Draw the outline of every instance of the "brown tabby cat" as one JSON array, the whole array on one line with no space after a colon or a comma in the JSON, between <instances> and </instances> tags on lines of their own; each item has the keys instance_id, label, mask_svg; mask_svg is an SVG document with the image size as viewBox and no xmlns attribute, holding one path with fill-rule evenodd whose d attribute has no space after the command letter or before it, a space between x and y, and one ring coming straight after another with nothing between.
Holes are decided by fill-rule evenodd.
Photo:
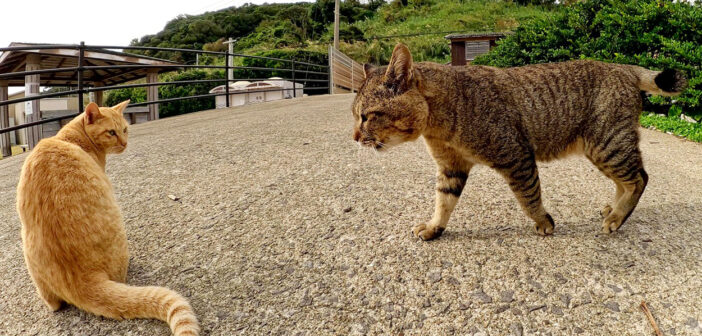
<instances>
[{"instance_id":1,"label":"brown tabby cat","mask_svg":"<svg viewBox=\"0 0 702 336\"><path fill-rule=\"evenodd\" d=\"M17 191L17 208L22 224L22 237L25 260L30 274L40 296L52 311L58 310L64 301L87 311L114 319L133 318L155 318L168 322L174 335L197 335L199 331L198 323L188 302L177 293L162 287L134 287L126 284L128 261L127 241L121 214L113 194L112 186L105 173L106 153L123 153L127 144L127 123L122 114L129 100L111 108L100 108L94 103L89 104L85 111L61 129L56 136L42 140L26 159L23 166Z\"/></svg>"},{"instance_id":2,"label":"brown tabby cat","mask_svg":"<svg viewBox=\"0 0 702 336\"><path fill-rule=\"evenodd\" d=\"M664 95L676 95L687 85L682 73L672 70L652 71L636 66L587 61L575 61L501 69L483 66L456 67L425 62L414 64L407 46L397 44L387 68L365 67L366 79L353 104L352 111L355 118L354 140L379 150L423 136L430 152L438 165L438 173L435 212L430 222L414 226L413 233L425 241L436 238L442 234L466 182L470 169L476 164L486 165L496 170L506 179L526 214L535 221L535 231L542 235L552 234L555 222L542 205L536 161L547 161L575 153L583 154L608 177L616 183L616 194L613 202L601 211L604 218L602 226L605 233L616 231L632 212L647 184L648 177L643 167L639 149L638 120L642 107L641 91Z\"/></svg>"}]
</instances>

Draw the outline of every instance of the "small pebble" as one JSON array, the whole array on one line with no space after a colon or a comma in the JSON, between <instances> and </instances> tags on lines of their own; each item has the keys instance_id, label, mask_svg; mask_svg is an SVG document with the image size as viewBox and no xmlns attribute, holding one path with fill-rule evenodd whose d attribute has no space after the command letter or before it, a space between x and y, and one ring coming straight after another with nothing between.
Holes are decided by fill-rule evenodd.
<instances>
[{"instance_id":1,"label":"small pebble","mask_svg":"<svg viewBox=\"0 0 702 336\"><path fill-rule=\"evenodd\" d=\"M508 303L514 301L513 297L514 293L514 291L512 290L505 290L507 291L502 291L500 294L500 298L501 302L505 302Z\"/></svg>"},{"instance_id":2,"label":"small pebble","mask_svg":"<svg viewBox=\"0 0 702 336\"><path fill-rule=\"evenodd\" d=\"M619 304L617 302L611 301L604 304L604 306L610 310L616 312L620 312Z\"/></svg>"}]
</instances>

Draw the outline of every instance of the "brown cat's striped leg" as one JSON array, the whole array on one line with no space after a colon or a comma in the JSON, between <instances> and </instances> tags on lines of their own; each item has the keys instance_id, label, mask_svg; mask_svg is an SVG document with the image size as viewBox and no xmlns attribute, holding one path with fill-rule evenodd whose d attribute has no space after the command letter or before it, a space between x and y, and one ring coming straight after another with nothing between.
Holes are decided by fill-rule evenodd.
<instances>
[{"instance_id":1,"label":"brown cat's striped leg","mask_svg":"<svg viewBox=\"0 0 702 336\"><path fill-rule=\"evenodd\" d=\"M533 155L529 155L521 159L516 160L508 164L493 166L504 176L524 211L531 219L535 221L534 230L541 235L548 235L553 233L555 224L551 216L547 213L543 207L541 199L540 182L537 167Z\"/></svg>"},{"instance_id":2,"label":"brown cat's striped leg","mask_svg":"<svg viewBox=\"0 0 702 336\"><path fill-rule=\"evenodd\" d=\"M470 168L470 166L465 166L462 168L456 168L440 167L437 176L436 201L434 214L430 222L426 224L422 223L413 227L413 234L423 240L430 240L441 236L447 225L449 219L461 194L466 182Z\"/></svg>"},{"instance_id":3,"label":"brown cat's striped leg","mask_svg":"<svg viewBox=\"0 0 702 336\"><path fill-rule=\"evenodd\" d=\"M414 235L424 240L430 240L439 237L443 232L459 198L465 185L468 175L473 164L465 159L462 155L450 147L443 142L430 139L425 139L428 148L437 165L438 170L437 177L436 188L435 209L433 217L429 223L421 223L414 226L412 230Z\"/></svg>"},{"instance_id":4,"label":"brown cat's striped leg","mask_svg":"<svg viewBox=\"0 0 702 336\"><path fill-rule=\"evenodd\" d=\"M616 187L616 193L612 203L611 202L612 205L609 204L605 205L603 209L599 212L603 218L608 216L611 212L612 211L612 207L621 196L624 192L624 189L622 185L618 181L614 180Z\"/></svg>"},{"instance_id":5,"label":"brown cat's striped leg","mask_svg":"<svg viewBox=\"0 0 702 336\"><path fill-rule=\"evenodd\" d=\"M605 217L602 226L602 232L609 233L616 231L626 220L634 210L648 182L648 176L644 169L637 143L638 138L633 129L629 134L611 135L614 140L620 140L615 144L611 141L605 143L611 146L587 156L604 174L612 179L617 185L617 196L608 214L603 211Z\"/></svg>"}]
</instances>

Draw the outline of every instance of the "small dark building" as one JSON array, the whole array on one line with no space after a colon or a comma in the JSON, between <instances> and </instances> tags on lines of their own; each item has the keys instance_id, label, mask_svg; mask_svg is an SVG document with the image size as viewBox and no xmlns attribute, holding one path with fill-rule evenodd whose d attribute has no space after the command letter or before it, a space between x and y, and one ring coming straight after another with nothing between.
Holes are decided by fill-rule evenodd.
<instances>
[{"instance_id":1,"label":"small dark building","mask_svg":"<svg viewBox=\"0 0 702 336\"><path fill-rule=\"evenodd\" d=\"M478 34L451 34L444 37L451 41L451 65L458 66L466 65L468 63L472 61L478 56L487 53L496 45L496 41L506 36L504 33L480 33Z\"/></svg>"}]
</instances>

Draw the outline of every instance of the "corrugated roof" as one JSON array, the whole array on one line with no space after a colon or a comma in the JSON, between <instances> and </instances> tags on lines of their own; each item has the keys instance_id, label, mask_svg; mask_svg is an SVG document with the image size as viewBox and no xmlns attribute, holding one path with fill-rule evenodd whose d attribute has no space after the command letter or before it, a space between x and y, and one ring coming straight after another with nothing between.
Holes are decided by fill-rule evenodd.
<instances>
[{"instance_id":1,"label":"corrugated roof","mask_svg":"<svg viewBox=\"0 0 702 336\"><path fill-rule=\"evenodd\" d=\"M447 39L459 39L476 38L495 39L502 38L511 33L507 32L503 33L497 32L486 32L482 33L476 33L454 34L450 34L444 37Z\"/></svg>"},{"instance_id":2,"label":"corrugated roof","mask_svg":"<svg viewBox=\"0 0 702 336\"><path fill-rule=\"evenodd\" d=\"M27 54L39 54L41 69L77 67L79 51L75 49L58 47L54 49L39 49L3 52L0 56L0 74L25 71ZM103 49L85 49L84 54L84 66L131 65L182 65L177 62L139 55ZM88 70L83 71L84 85L92 85L98 81L104 86L118 84L145 77L148 70L152 70L160 72L165 72L177 70L177 68L130 68L124 69ZM77 86L77 77L74 71L40 74L40 85L45 86ZM24 76L7 79L9 86L24 86ZM8 47L17 47L41 45L36 43L24 43L12 42Z\"/></svg>"}]
</instances>

